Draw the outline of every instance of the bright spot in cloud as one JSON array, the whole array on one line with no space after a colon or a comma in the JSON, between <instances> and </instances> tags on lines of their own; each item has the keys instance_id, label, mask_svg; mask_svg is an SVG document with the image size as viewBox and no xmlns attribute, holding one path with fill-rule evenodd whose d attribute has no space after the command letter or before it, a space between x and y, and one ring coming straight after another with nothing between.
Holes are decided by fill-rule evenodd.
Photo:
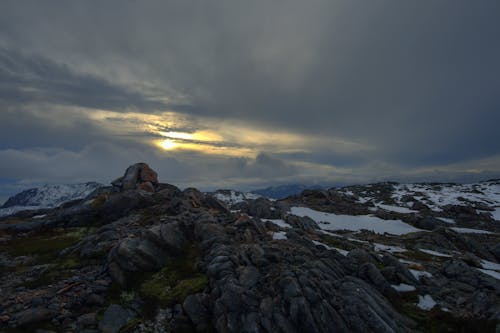
<instances>
[{"instance_id":1,"label":"bright spot in cloud","mask_svg":"<svg viewBox=\"0 0 500 333\"><path fill-rule=\"evenodd\" d=\"M171 150L177 147L178 145L175 141L168 139L167 139L159 142L159 145L162 149L167 150Z\"/></svg>"}]
</instances>

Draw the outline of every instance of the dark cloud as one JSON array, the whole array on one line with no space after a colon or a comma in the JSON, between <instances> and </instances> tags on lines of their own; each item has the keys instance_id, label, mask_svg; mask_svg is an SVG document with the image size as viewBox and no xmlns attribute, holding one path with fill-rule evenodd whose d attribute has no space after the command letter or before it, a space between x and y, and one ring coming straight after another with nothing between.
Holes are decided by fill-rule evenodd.
<instances>
[{"instance_id":1,"label":"dark cloud","mask_svg":"<svg viewBox=\"0 0 500 333\"><path fill-rule=\"evenodd\" d=\"M487 159L495 162L500 154L500 93L500 45L497 41L500 30L500 3L495 0L475 2L464 0L447 0L435 2L410 2L379 0L361 3L350 1L221 1L214 3L187 0L180 2L156 1L94 1L78 2L56 1L33 2L3 1L0 6L0 126L1 148L59 147L65 151L79 152L95 143L107 142L115 147L127 145L131 138L117 138L85 117L76 117L63 127L41 116L44 107L101 109L150 113L171 108L190 117L218 121L237 121L250 127L329 139L360 143L371 149L341 152L323 146L308 150L291 146L289 150L263 153L254 158L219 158L185 153L168 162L184 169L182 175L167 169L184 180L203 181L213 176L230 184L276 181L280 174L298 179L314 173L312 165L332 167L317 177L362 181L392 178L401 180L421 178L467 180L478 175L500 174L500 165L493 162L485 166L480 161ZM200 119L199 123L165 126L165 131L194 131L205 126ZM114 161L100 160L96 151L90 150L86 158L115 166ZM143 157L139 149L129 156L155 159L155 152ZM134 131L132 137L152 137L151 133ZM39 113L26 112L28 106ZM115 127L123 126L117 118ZM475 170L472 176L465 169Z\"/></svg>"},{"instance_id":2,"label":"dark cloud","mask_svg":"<svg viewBox=\"0 0 500 333\"><path fill-rule=\"evenodd\" d=\"M167 108L169 105L143 94L122 86L114 84L107 80L96 76L82 73L71 69L67 66L36 55L28 55L4 48L0 48L0 106L11 108L15 106L37 103L45 103L101 109L124 111L129 110L140 110L144 112L153 112L154 110ZM170 105L174 108L182 105Z\"/></svg>"}]
</instances>

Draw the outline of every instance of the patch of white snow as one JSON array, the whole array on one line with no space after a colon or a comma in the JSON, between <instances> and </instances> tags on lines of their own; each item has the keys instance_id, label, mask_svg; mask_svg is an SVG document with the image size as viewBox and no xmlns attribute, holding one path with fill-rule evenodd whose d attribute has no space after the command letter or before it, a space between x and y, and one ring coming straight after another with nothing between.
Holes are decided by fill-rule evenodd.
<instances>
[{"instance_id":1,"label":"patch of white snow","mask_svg":"<svg viewBox=\"0 0 500 333\"><path fill-rule=\"evenodd\" d=\"M298 216L307 216L317 222L320 228L326 230L349 230L354 231L369 230L380 234L387 233L397 235L423 231L403 222L399 220L384 220L374 216L370 215L353 216L347 215L339 215L331 213L320 212L306 207L291 207L291 213Z\"/></svg>"},{"instance_id":2,"label":"patch of white snow","mask_svg":"<svg viewBox=\"0 0 500 333\"><path fill-rule=\"evenodd\" d=\"M417 305L420 309L427 311L431 310L437 304L434 300L430 295L425 295L423 296L419 295L419 301Z\"/></svg>"}]
</instances>

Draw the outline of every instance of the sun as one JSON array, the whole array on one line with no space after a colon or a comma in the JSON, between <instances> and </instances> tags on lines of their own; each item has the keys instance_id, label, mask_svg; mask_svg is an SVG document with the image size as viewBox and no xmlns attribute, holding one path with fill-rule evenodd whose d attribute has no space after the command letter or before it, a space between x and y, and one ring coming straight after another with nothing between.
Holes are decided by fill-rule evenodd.
<instances>
[{"instance_id":1,"label":"sun","mask_svg":"<svg viewBox=\"0 0 500 333\"><path fill-rule=\"evenodd\" d=\"M168 139L167 139L160 141L159 144L160 147L165 150L171 150L177 147L178 145L175 141Z\"/></svg>"}]
</instances>

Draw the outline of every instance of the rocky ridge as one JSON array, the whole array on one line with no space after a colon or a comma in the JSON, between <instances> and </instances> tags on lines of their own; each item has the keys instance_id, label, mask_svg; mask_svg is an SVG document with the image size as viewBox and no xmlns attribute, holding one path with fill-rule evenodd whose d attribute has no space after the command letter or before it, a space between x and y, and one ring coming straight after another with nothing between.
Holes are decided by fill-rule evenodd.
<instances>
[{"instance_id":1,"label":"rocky ridge","mask_svg":"<svg viewBox=\"0 0 500 333\"><path fill-rule=\"evenodd\" d=\"M272 201L262 197L224 201L222 195L237 197L232 191L207 194L191 188L182 191L173 185L158 183L156 173L145 164L137 164L128 168L125 175L108 187L99 188L84 199L45 211L42 218L37 210L0 218L0 332L218 332L398 332L443 331L493 332L500 327L500 222L497 218L499 183L491 182L465 190L452 201L439 201L439 193L447 186L426 185L418 191L392 182L327 190L309 190L282 200Z\"/></svg>"}]
</instances>

